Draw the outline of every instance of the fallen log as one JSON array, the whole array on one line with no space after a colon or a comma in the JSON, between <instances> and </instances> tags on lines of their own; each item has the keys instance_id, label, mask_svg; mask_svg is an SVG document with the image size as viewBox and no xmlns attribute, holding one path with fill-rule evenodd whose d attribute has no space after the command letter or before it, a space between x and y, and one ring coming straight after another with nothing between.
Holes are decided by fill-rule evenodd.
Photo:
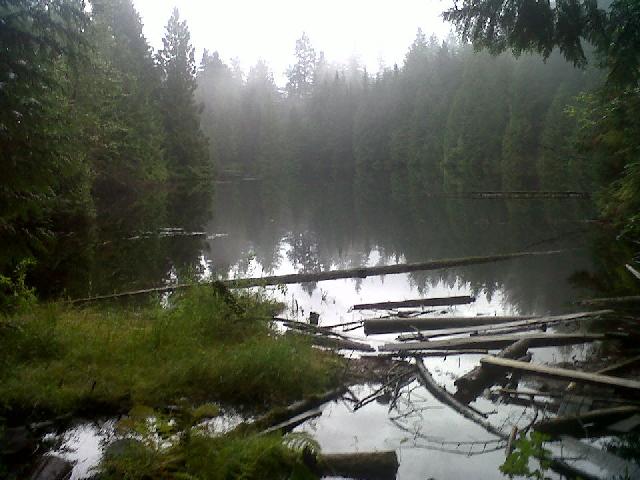
<instances>
[{"instance_id":1,"label":"fallen log","mask_svg":"<svg viewBox=\"0 0 640 480\"><path fill-rule=\"evenodd\" d=\"M571 380L580 383L584 383L611 387L636 391L640 390L640 381L638 381L598 374L584 372L561 368L552 367L521 362L509 359L488 356L481 359L481 363L489 367L503 368L521 372L527 374L552 378L563 380Z\"/></svg>"},{"instance_id":2,"label":"fallen log","mask_svg":"<svg viewBox=\"0 0 640 480\"><path fill-rule=\"evenodd\" d=\"M305 413L316 409L322 405L336 399L341 396L347 391L346 387L340 387L336 389L331 390L319 395L311 395L302 400L293 403L288 406L279 408L275 408L251 422L239 425L235 430L240 430L249 428L253 431L262 431Z\"/></svg>"},{"instance_id":3,"label":"fallen log","mask_svg":"<svg viewBox=\"0 0 640 480\"><path fill-rule=\"evenodd\" d=\"M375 348L368 344L351 340L340 338L334 338L321 335L309 335L308 337L314 345L335 349L344 350L351 350L365 352L376 352Z\"/></svg>"},{"instance_id":4,"label":"fallen log","mask_svg":"<svg viewBox=\"0 0 640 480\"><path fill-rule=\"evenodd\" d=\"M536 317L524 317L523 319L505 323L501 323L484 326L481 329L475 326L447 329L433 333L428 331L403 334L396 338L400 341L406 341L427 339L439 336L464 334L468 333L489 334L493 332L500 332L507 329L522 327L549 325L578 321L588 320L594 317L606 315L614 313L614 310L597 310L599 311L583 312L563 315ZM501 318L499 317L475 317L478 318Z\"/></svg>"},{"instance_id":5,"label":"fallen log","mask_svg":"<svg viewBox=\"0 0 640 480\"><path fill-rule=\"evenodd\" d=\"M453 297L432 298L398 301L392 301L375 303L361 304L357 304L352 307L352 310L386 310L398 308L405 308L425 306L439 306L460 305L473 303L475 301L475 297L469 296L451 296Z\"/></svg>"},{"instance_id":6,"label":"fallen log","mask_svg":"<svg viewBox=\"0 0 640 480\"><path fill-rule=\"evenodd\" d=\"M566 399L568 396L571 402L571 397L578 399L583 398L590 398L591 400L606 403L629 404L640 406L640 401L620 398L613 398L609 396L596 396L589 394L585 394L581 396L572 395L565 392L560 392L556 391L552 392L526 389L519 390L507 388L500 388L492 392L500 395L511 396L519 396L532 398L536 397L557 398Z\"/></svg>"},{"instance_id":7,"label":"fallen log","mask_svg":"<svg viewBox=\"0 0 640 480\"><path fill-rule=\"evenodd\" d=\"M532 319L534 317L510 316L481 316L467 317L448 316L444 317L429 317L399 318L395 317L368 319L363 321L365 335L378 334L422 330L431 330L450 329L456 327L470 327L483 326L493 324L501 324L524 320Z\"/></svg>"},{"instance_id":8,"label":"fallen log","mask_svg":"<svg viewBox=\"0 0 640 480\"><path fill-rule=\"evenodd\" d=\"M334 331L327 327L319 327L319 326L288 319L277 317L273 317L272 321L273 320L281 323L292 329L302 331L307 333L311 332L327 336L338 337L347 340L351 340L346 336Z\"/></svg>"},{"instance_id":9,"label":"fallen log","mask_svg":"<svg viewBox=\"0 0 640 480\"><path fill-rule=\"evenodd\" d=\"M292 430L297 426L311 419L316 418L322 415L322 410L318 408L301 413L277 424L267 428L258 434L263 435L278 431L281 432L288 432Z\"/></svg>"},{"instance_id":10,"label":"fallen log","mask_svg":"<svg viewBox=\"0 0 640 480\"><path fill-rule=\"evenodd\" d=\"M371 480L395 480L399 464L395 451L384 451L382 452L358 453L326 454L321 454L316 457L316 465L311 468L318 476L343 477L354 479Z\"/></svg>"},{"instance_id":11,"label":"fallen log","mask_svg":"<svg viewBox=\"0 0 640 480\"><path fill-rule=\"evenodd\" d=\"M572 436L576 438L586 438L610 434L607 427L614 423L640 413L640 407L636 406L621 406L611 408L592 410L584 414L566 417L558 417L542 420L534 424L534 430L550 435L555 436L564 434Z\"/></svg>"},{"instance_id":12,"label":"fallen log","mask_svg":"<svg viewBox=\"0 0 640 480\"><path fill-rule=\"evenodd\" d=\"M439 401L455 410L466 418L481 426L490 433L504 440L508 440L509 436L501 430L490 423L472 409L460 402L446 390L435 382L435 381L421 359L416 358L416 366L419 380L428 391Z\"/></svg>"},{"instance_id":13,"label":"fallen log","mask_svg":"<svg viewBox=\"0 0 640 480\"><path fill-rule=\"evenodd\" d=\"M556 254L563 253L564 250L519 252L486 256L476 256L438 260L416 263L337 270L314 273L305 273L239 279L215 280L230 288L243 288L300 283L305 283L348 278L364 278L372 276L434 270L503 261L514 259ZM155 293L165 293L201 285L206 285L211 283L205 283L193 282L131 291L70 300L69 303L75 304Z\"/></svg>"},{"instance_id":14,"label":"fallen log","mask_svg":"<svg viewBox=\"0 0 640 480\"><path fill-rule=\"evenodd\" d=\"M454 383L457 388L454 397L461 402L467 404L477 397L484 389L494 383L496 378L495 371L485 368L481 364L469 372L455 380ZM530 344L530 340L526 339L522 339L515 342L497 354L497 358L506 358L517 359L526 354Z\"/></svg>"},{"instance_id":15,"label":"fallen log","mask_svg":"<svg viewBox=\"0 0 640 480\"><path fill-rule=\"evenodd\" d=\"M437 198L475 199L518 199L541 198L589 198L591 193L578 191L475 191L471 192L445 193L437 193L427 194L428 197Z\"/></svg>"},{"instance_id":16,"label":"fallen log","mask_svg":"<svg viewBox=\"0 0 640 480\"><path fill-rule=\"evenodd\" d=\"M598 370L594 373L601 374L610 373L627 367L639 361L640 361L640 355L620 361L608 366ZM573 390L576 386L575 382L571 382L566 388L567 391Z\"/></svg>"},{"instance_id":17,"label":"fallen log","mask_svg":"<svg viewBox=\"0 0 640 480\"><path fill-rule=\"evenodd\" d=\"M580 306L598 306L621 305L633 305L640 304L640 295L638 296L626 296L606 298L597 298L587 299L577 302Z\"/></svg>"},{"instance_id":18,"label":"fallen log","mask_svg":"<svg viewBox=\"0 0 640 480\"><path fill-rule=\"evenodd\" d=\"M630 265L628 264L625 265L625 266L628 271L634 276L638 279L640 280L640 272Z\"/></svg>"},{"instance_id":19,"label":"fallen log","mask_svg":"<svg viewBox=\"0 0 640 480\"><path fill-rule=\"evenodd\" d=\"M503 348L521 339L528 339L530 342L530 348L538 347L557 346L591 342L605 339L607 336L603 334L526 334L522 335L503 335L481 336L422 342L400 343L391 343L383 345L379 347L380 351L402 352L426 350L437 350L474 348L491 349L498 349Z\"/></svg>"}]
</instances>

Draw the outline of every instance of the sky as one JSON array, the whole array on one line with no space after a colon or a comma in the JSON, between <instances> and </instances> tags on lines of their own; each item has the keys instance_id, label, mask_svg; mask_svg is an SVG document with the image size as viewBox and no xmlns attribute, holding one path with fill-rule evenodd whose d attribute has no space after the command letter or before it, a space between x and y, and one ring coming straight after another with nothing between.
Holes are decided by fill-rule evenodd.
<instances>
[{"instance_id":1,"label":"sky","mask_svg":"<svg viewBox=\"0 0 640 480\"><path fill-rule=\"evenodd\" d=\"M451 29L450 25L442 21L440 14L451 4L450 0L321 0L312 2L285 0L278 1L252 0L133 0L142 19L147 40L157 50L160 46L165 26L174 6L178 7L182 18L187 20L198 61L204 48L213 51L217 50L225 61L238 56L245 71L260 58L265 59L272 69L277 82L283 84L285 70L292 64L296 39L306 32L317 52L324 51L328 62L346 63L355 54L370 72L378 72L381 61L388 67L401 63L419 27L429 36L432 32L441 38L446 37Z\"/></svg>"}]
</instances>

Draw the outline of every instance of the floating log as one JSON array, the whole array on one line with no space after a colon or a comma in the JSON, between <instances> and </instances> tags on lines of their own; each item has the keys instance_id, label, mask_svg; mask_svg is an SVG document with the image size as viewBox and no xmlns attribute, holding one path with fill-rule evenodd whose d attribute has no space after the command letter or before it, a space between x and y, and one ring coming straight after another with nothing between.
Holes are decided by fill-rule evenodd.
<instances>
[{"instance_id":1,"label":"floating log","mask_svg":"<svg viewBox=\"0 0 640 480\"><path fill-rule=\"evenodd\" d=\"M453 297L431 298L397 301L362 304L357 304L352 307L352 310L386 310L398 308L405 308L425 306L439 306L460 305L473 303L475 301L475 297L469 296L451 296Z\"/></svg>"},{"instance_id":2,"label":"floating log","mask_svg":"<svg viewBox=\"0 0 640 480\"><path fill-rule=\"evenodd\" d=\"M623 369L639 361L640 361L640 355L620 361L608 366L598 370L594 373L601 374L610 373L618 370ZM576 386L575 382L571 382L566 389L567 391L573 390Z\"/></svg>"},{"instance_id":3,"label":"floating log","mask_svg":"<svg viewBox=\"0 0 640 480\"><path fill-rule=\"evenodd\" d=\"M606 403L610 403L640 405L640 401L618 398L613 398L609 396L595 396L590 394L586 394L581 396L571 395L564 392L560 392L556 391L552 392L526 389L518 390L507 388L500 388L494 391L497 394L509 396L520 396L532 398L536 397L557 398L565 399L568 397L570 401L576 401L581 398L590 398L591 400Z\"/></svg>"},{"instance_id":4,"label":"floating log","mask_svg":"<svg viewBox=\"0 0 640 480\"><path fill-rule=\"evenodd\" d=\"M498 324L509 323L533 318L534 317L511 316L479 316L469 317L447 316L445 317L431 317L399 318L395 317L368 319L363 321L364 327L364 333L367 335L422 330L433 330L448 329L460 327L468 327L485 326L491 324Z\"/></svg>"},{"instance_id":5,"label":"floating log","mask_svg":"<svg viewBox=\"0 0 640 480\"><path fill-rule=\"evenodd\" d=\"M530 342L530 348L538 347L557 346L591 342L605 339L607 336L603 334L526 334L522 335L503 335L481 336L422 342L400 343L391 343L383 345L379 347L379 351L391 351L395 352L429 350L463 349L468 348L498 349L503 348L521 339L528 339Z\"/></svg>"},{"instance_id":6,"label":"floating log","mask_svg":"<svg viewBox=\"0 0 640 480\"><path fill-rule=\"evenodd\" d=\"M564 250L520 252L485 256L475 256L438 260L416 263L401 264L328 271L316 273L305 273L251 278L224 280L218 281L230 288L243 288L313 282L350 278L365 278L371 276L433 270L480 264L490 263L514 259L557 254L566 252ZM91 297L69 300L72 304L128 297L146 294L164 293L206 284L196 282L158 287Z\"/></svg>"},{"instance_id":7,"label":"floating log","mask_svg":"<svg viewBox=\"0 0 640 480\"><path fill-rule=\"evenodd\" d=\"M482 364L490 367L503 368L518 371L527 374L577 382L611 387L636 391L640 390L640 381L626 379L599 374L589 373L561 368L552 367L521 362L509 359L488 356L481 359Z\"/></svg>"},{"instance_id":8,"label":"floating log","mask_svg":"<svg viewBox=\"0 0 640 480\"><path fill-rule=\"evenodd\" d=\"M418 378L426 389L440 402L452 408L465 417L484 428L489 432L504 440L508 440L509 436L499 429L487 421L480 415L466 405L461 403L442 387L437 384L420 358L416 358L416 366L418 373Z\"/></svg>"},{"instance_id":9,"label":"floating log","mask_svg":"<svg viewBox=\"0 0 640 480\"><path fill-rule=\"evenodd\" d=\"M640 304L640 295L638 296L627 296L604 298L597 298L587 299L577 302L580 306L598 306L621 305L633 305Z\"/></svg>"},{"instance_id":10,"label":"floating log","mask_svg":"<svg viewBox=\"0 0 640 480\"><path fill-rule=\"evenodd\" d=\"M316 466L311 468L320 476L343 477L354 479L371 480L395 480L399 464L395 451L385 451L381 452L359 453L325 454L321 454L316 457Z\"/></svg>"},{"instance_id":11,"label":"floating log","mask_svg":"<svg viewBox=\"0 0 640 480\"><path fill-rule=\"evenodd\" d=\"M458 388L453 397L465 404L470 402L474 399L487 387L494 383L496 378L495 372L483 367L481 365L455 380L454 384ZM515 342L500 352L497 356L500 358L506 358L517 359L526 354L530 344L530 339L522 339Z\"/></svg>"},{"instance_id":12,"label":"floating log","mask_svg":"<svg viewBox=\"0 0 640 480\"><path fill-rule=\"evenodd\" d=\"M523 319L505 323L501 323L484 326L481 329L474 326L457 328L451 328L433 333L428 331L403 334L397 337L399 341L419 340L433 338L437 336L465 334L468 333L489 334L493 332L500 332L507 329L522 327L533 327L545 325L549 325L574 321L588 320L594 317L615 313L613 310L597 310L599 311L581 312L563 315L536 317L524 317ZM500 317L475 317L478 318L502 318Z\"/></svg>"},{"instance_id":13,"label":"floating log","mask_svg":"<svg viewBox=\"0 0 640 480\"><path fill-rule=\"evenodd\" d=\"M472 199L519 199L542 198L548 199L553 198L576 198L585 199L590 197L589 192L573 191L475 191L471 192L443 193L437 193L427 194L428 197L437 198Z\"/></svg>"},{"instance_id":14,"label":"floating log","mask_svg":"<svg viewBox=\"0 0 640 480\"><path fill-rule=\"evenodd\" d=\"M554 436L563 434L570 435L576 438L585 438L609 434L607 427L614 423L640 413L640 407L636 406L620 406L617 407L593 410L583 414L579 415L564 417L558 417L542 420L534 424L533 428L537 431Z\"/></svg>"}]
</instances>

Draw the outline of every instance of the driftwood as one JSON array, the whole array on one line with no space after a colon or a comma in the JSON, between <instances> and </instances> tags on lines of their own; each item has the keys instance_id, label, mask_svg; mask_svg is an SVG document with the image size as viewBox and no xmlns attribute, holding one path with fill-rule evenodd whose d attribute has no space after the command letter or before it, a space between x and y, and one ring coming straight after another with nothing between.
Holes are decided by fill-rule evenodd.
<instances>
[{"instance_id":1,"label":"driftwood","mask_svg":"<svg viewBox=\"0 0 640 480\"><path fill-rule=\"evenodd\" d=\"M352 307L352 310L386 310L398 308L405 308L425 306L439 306L460 305L473 303L475 301L475 297L467 296L451 296L453 297L431 298L410 300L373 303L363 304L357 304Z\"/></svg>"},{"instance_id":2,"label":"driftwood","mask_svg":"<svg viewBox=\"0 0 640 480\"><path fill-rule=\"evenodd\" d=\"M577 382L611 387L636 391L640 390L640 381L638 381L598 374L582 372L573 370L526 363L513 360L489 356L481 359L481 363L489 367L503 368L521 372L527 374L552 378L563 380L571 380Z\"/></svg>"},{"instance_id":3,"label":"driftwood","mask_svg":"<svg viewBox=\"0 0 640 480\"><path fill-rule=\"evenodd\" d=\"M383 318L367 319L363 321L365 335L421 330L431 330L448 329L460 327L469 327L484 326L492 324L502 324L534 318L532 317L510 316L481 316L467 317L448 316L444 317L431 317L399 318L393 317Z\"/></svg>"},{"instance_id":4,"label":"driftwood","mask_svg":"<svg viewBox=\"0 0 640 480\"><path fill-rule=\"evenodd\" d=\"M277 317L273 317L272 321L273 320L281 323L289 328L309 333L310 332L328 336L333 336L348 340L351 340L346 336L334 331L327 327L319 327L319 326L288 319Z\"/></svg>"},{"instance_id":5,"label":"driftwood","mask_svg":"<svg viewBox=\"0 0 640 480\"><path fill-rule=\"evenodd\" d=\"M264 286L314 282L350 278L365 278L371 276L433 270L479 264L490 263L515 259L563 253L563 250L521 252L484 256L477 256L437 260L418 263L400 264L392 265L328 271L315 273L307 273L227 280L216 280L230 288L244 288ZM70 303L82 303L148 294L169 292L204 284L196 282L158 287L70 300Z\"/></svg>"},{"instance_id":6,"label":"driftwood","mask_svg":"<svg viewBox=\"0 0 640 480\"><path fill-rule=\"evenodd\" d=\"M455 380L454 384L456 385L457 390L453 397L463 403L469 403L474 399L487 387L494 383L496 377L494 371L484 368L480 365L464 375ZM529 339L523 339L515 342L508 347L502 350L497 356L500 358L508 358L517 359L525 355L530 345Z\"/></svg>"},{"instance_id":7,"label":"driftwood","mask_svg":"<svg viewBox=\"0 0 640 480\"><path fill-rule=\"evenodd\" d=\"M437 350L475 348L486 349L498 349L503 348L521 339L528 339L530 342L530 348L538 347L557 346L591 342L605 339L607 335L601 334L526 334L522 335L503 335L481 336L422 342L400 343L391 343L383 345L379 347L380 351L404 352L426 350Z\"/></svg>"},{"instance_id":8,"label":"driftwood","mask_svg":"<svg viewBox=\"0 0 640 480\"><path fill-rule=\"evenodd\" d=\"M580 306L598 306L621 305L633 305L640 304L640 295L638 296L628 296L605 298L599 298L587 299L577 302Z\"/></svg>"},{"instance_id":9,"label":"driftwood","mask_svg":"<svg viewBox=\"0 0 640 480\"><path fill-rule=\"evenodd\" d=\"M425 388L440 402L452 408L465 417L484 428L489 432L504 440L508 440L509 436L501 430L485 420L484 418L466 405L461 403L456 399L447 391L436 383L421 359L417 358L416 365L419 379Z\"/></svg>"},{"instance_id":10,"label":"driftwood","mask_svg":"<svg viewBox=\"0 0 640 480\"><path fill-rule=\"evenodd\" d=\"M576 321L588 320L594 317L614 313L614 310L597 310L599 311L581 312L564 315L537 317L524 317L523 319L505 323L500 323L493 325L484 326L480 328L474 326L472 327L451 328L435 333L426 331L399 335L398 341L420 340L439 336L464 334L468 333L491 334L495 332L506 333L504 330L522 327L532 327ZM501 318L499 317L475 317L478 318Z\"/></svg>"},{"instance_id":11,"label":"driftwood","mask_svg":"<svg viewBox=\"0 0 640 480\"><path fill-rule=\"evenodd\" d=\"M611 434L607 427L614 423L640 413L640 407L636 406L620 406L617 407L595 410L580 415L547 419L538 422L533 426L534 430L551 435L567 434L577 438L582 438L598 436L605 434Z\"/></svg>"},{"instance_id":12,"label":"driftwood","mask_svg":"<svg viewBox=\"0 0 640 480\"><path fill-rule=\"evenodd\" d=\"M601 374L610 373L627 367L639 361L640 361L640 355L620 361L608 366L598 370L594 373ZM573 390L576 386L575 382L571 382L566 388L567 391Z\"/></svg>"},{"instance_id":13,"label":"driftwood","mask_svg":"<svg viewBox=\"0 0 640 480\"><path fill-rule=\"evenodd\" d=\"M292 430L297 426L311 419L316 418L322 415L322 411L318 408L309 410L277 424L267 428L258 435L263 435L278 431L281 432L288 432Z\"/></svg>"},{"instance_id":14,"label":"driftwood","mask_svg":"<svg viewBox=\"0 0 640 480\"><path fill-rule=\"evenodd\" d=\"M632 405L636 405L640 406L640 401L620 398L615 398L608 396L598 396L589 394L585 394L580 396L572 395L565 392L553 391L544 391L525 389L519 390L508 388L500 388L492 392L492 394L507 396L525 397L532 398L537 397L556 398L560 398L566 401L577 401L577 399L588 398L594 401L606 403L612 403Z\"/></svg>"},{"instance_id":15,"label":"driftwood","mask_svg":"<svg viewBox=\"0 0 640 480\"><path fill-rule=\"evenodd\" d=\"M316 463L311 469L320 476L343 477L355 479L370 480L395 480L399 464L395 451L384 451L382 452L358 453L326 454L321 454L316 457Z\"/></svg>"}]
</instances>

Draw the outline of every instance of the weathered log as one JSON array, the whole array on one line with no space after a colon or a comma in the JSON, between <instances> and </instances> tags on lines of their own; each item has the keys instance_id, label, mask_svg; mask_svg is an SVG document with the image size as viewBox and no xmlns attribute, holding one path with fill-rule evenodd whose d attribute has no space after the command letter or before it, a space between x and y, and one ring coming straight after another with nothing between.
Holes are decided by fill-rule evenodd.
<instances>
[{"instance_id":1,"label":"weathered log","mask_svg":"<svg viewBox=\"0 0 640 480\"><path fill-rule=\"evenodd\" d=\"M400 264L392 265L328 271L316 273L305 273L238 279L218 280L229 288L243 288L313 282L350 278L364 278L372 276L434 270L503 261L514 259L556 254L563 253L564 250L519 252L486 256L477 256L437 260L418 263ZM82 303L148 294L169 292L192 287L204 283L193 282L131 291L70 300L70 303Z\"/></svg>"},{"instance_id":2,"label":"weathered log","mask_svg":"<svg viewBox=\"0 0 640 480\"><path fill-rule=\"evenodd\" d=\"M316 408L302 413L297 415L277 424L267 428L258 435L263 435L278 431L283 432L288 432L297 426L311 419L316 418L322 415L322 410Z\"/></svg>"},{"instance_id":3,"label":"weathered log","mask_svg":"<svg viewBox=\"0 0 640 480\"><path fill-rule=\"evenodd\" d=\"M610 373L624 368L629 366L639 361L640 361L640 355L620 361L608 366L598 370L594 373L601 374ZM566 388L567 391L573 390L576 386L575 382L571 382Z\"/></svg>"},{"instance_id":4,"label":"weathered log","mask_svg":"<svg viewBox=\"0 0 640 480\"><path fill-rule=\"evenodd\" d=\"M640 407L636 406L620 406L611 408L592 410L586 413L580 415L565 417L558 417L542 420L534 424L533 428L537 431L554 436L563 434L570 435L576 438L585 438L609 434L607 427L614 423L640 413Z\"/></svg>"},{"instance_id":5,"label":"weathered log","mask_svg":"<svg viewBox=\"0 0 640 480\"><path fill-rule=\"evenodd\" d=\"M399 318L395 317L383 318L367 319L363 321L365 335L421 330L431 330L448 329L460 327L469 327L484 326L492 324L502 324L534 318L532 317L510 316L481 316L467 317L448 316L444 317L431 317Z\"/></svg>"},{"instance_id":6,"label":"weathered log","mask_svg":"<svg viewBox=\"0 0 640 480\"><path fill-rule=\"evenodd\" d=\"M508 435L501 430L490 423L472 409L458 401L447 391L442 387L437 384L420 358L416 358L416 365L419 379L425 388L440 402L452 408L465 417L477 424L481 426L486 430L504 440L508 440Z\"/></svg>"},{"instance_id":7,"label":"weathered log","mask_svg":"<svg viewBox=\"0 0 640 480\"><path fill-rule=\"evenodd\" d=\"M352 310L387 310L397 308L405 308L425 306L439 306L460 305L473 303L475 301L475 297L469 296L451 296L453 297L431 298L397 301L392 301L375 303L357 304L352 307Z\"/></svg>"},{"instance_id":8,"label":"weathered log","mask_svg":"<svg viewBox=\"0 0 640 480\"><path fill-rule=\"evenodd\" d=\"M317 463L314 469L319 476L333 476L367 480L395 480L399 464L395 451L384 451L382 452L356 453L328 454L321 454L317 456Z\"/></svg>"},{"instance_id":9,"label":"weathered log","mask_svg":"<svg viewBox=\"0 0 640 480\"><path fill-rule=\"evenodd\" d=\"M496 378L495 372L485 368L480 365L454 381L455 386L456 384L457 390L453 396L462 403L469 403L479 395L484 389L492 384ZM530 344L530 340L526 339L522 339L515 342L498 353L498 358L506 358L517 359L526 354Z\"/></svg>"},{"instance_id":10,"label":"weathered log","mask_svg":"<svg viewBox=\"0 0 640 480\"><path fill-rule=\"evenodd\" d=\"M328 336L338 337L343 339L350 340L348 337L332 330L326 327L319 327L319 326L288 319L284 318L277 317L273 317L272 321L273 320L281 323L292 329L303 331L307 333L311 332L323 335Z\"/></svg>"},{"instance_id":11,"label":"weathered log","mask_svg":"<svg viewBox=\"0 0 640 480\"><path fill-rule=\"evenodd\" d=\"M497 394L511 396L519 396L532 398L536 397L557 398L565 399L566 397L583 398L590 398L591 400L606 403L628 404L640 406L640 401L620 398L614 398L610 396L598 396L589 394L585 394L580 396L570 395L565 392L551 391L543 391L526 389L518 390L507 388L500 388L494 391Z\"/></svg>"},{"instance_id":12,"label":"weathered log","mask_svg":"<svg viewBox=\"0 0 640 480\"><path fill-rule=\"evenodd\" d=\"M429 331L404 334L397 337L399 341L419 340L433 338L437 336L465 334L466 333L490 334L493 332L501 332L506 329L531 326L532 327L564 323L568 322L588 320L598 316L602 316L614 313L614 310L599 310L598 311L571 313L573 314L537 317L524 317L520 320L510 322L487 325L480 328L475 326L456 328L451 328L433 333ZM497 318L495 317L475 317L478 318Z\"/></svg>"},{"instance_id":13,"label":"weathered log","mask_svg":"<svg viewBox=\"0 0 640 480\"><path fill-rule=\"evenodd\" d=\"M503 368L521 372L525 374L554 378L562 380L571 380L577 382L611 387L636 391L640 390L640 382L633 380L604 375L584 372L567 369L534 364L507 359L490 356L481 359L481 363L489 367Z\"/></svg>"},{"instance_id":14,"label":"weathered log","mask_svg":"<svg viewBox=\"0 0 640 480\"><path fill-rule=\"evenodd\" d=\"M557 346L591 342L605 339L607 336L603 334L526 334L522 335L503 335L481 336L422 342L400 343L391 343L383 345L379 347L379 351L405 352L409 351L459 349L471 348L498 349L506 347L514 342L523 339L528 339L530 342L530 348L538 347Z\"/></svg>"},{"instance_id":15,"label":"weathered log","mask_svg":"<svg viewBox=\"0 0 640 480\"><path fill-rule=\"evenodd\" d=\"M638 296L626 296L606 298L597 298L587 299L577 302L580 306L598 306L621 305L633 305L640 304L640 295Z\"/></svg>"},{"instance_id":16,"label":"weathered log","mask_svg":"<svg viewBox=\"0 0 640 480\"><path fill-rule=\"evenodd\" d=\"M518 431L518 427L514 425L513 427L506 446L505 452L507 458L513 452L514 444L515 441L517 436Z\"/></svg>"}]
</instances>

